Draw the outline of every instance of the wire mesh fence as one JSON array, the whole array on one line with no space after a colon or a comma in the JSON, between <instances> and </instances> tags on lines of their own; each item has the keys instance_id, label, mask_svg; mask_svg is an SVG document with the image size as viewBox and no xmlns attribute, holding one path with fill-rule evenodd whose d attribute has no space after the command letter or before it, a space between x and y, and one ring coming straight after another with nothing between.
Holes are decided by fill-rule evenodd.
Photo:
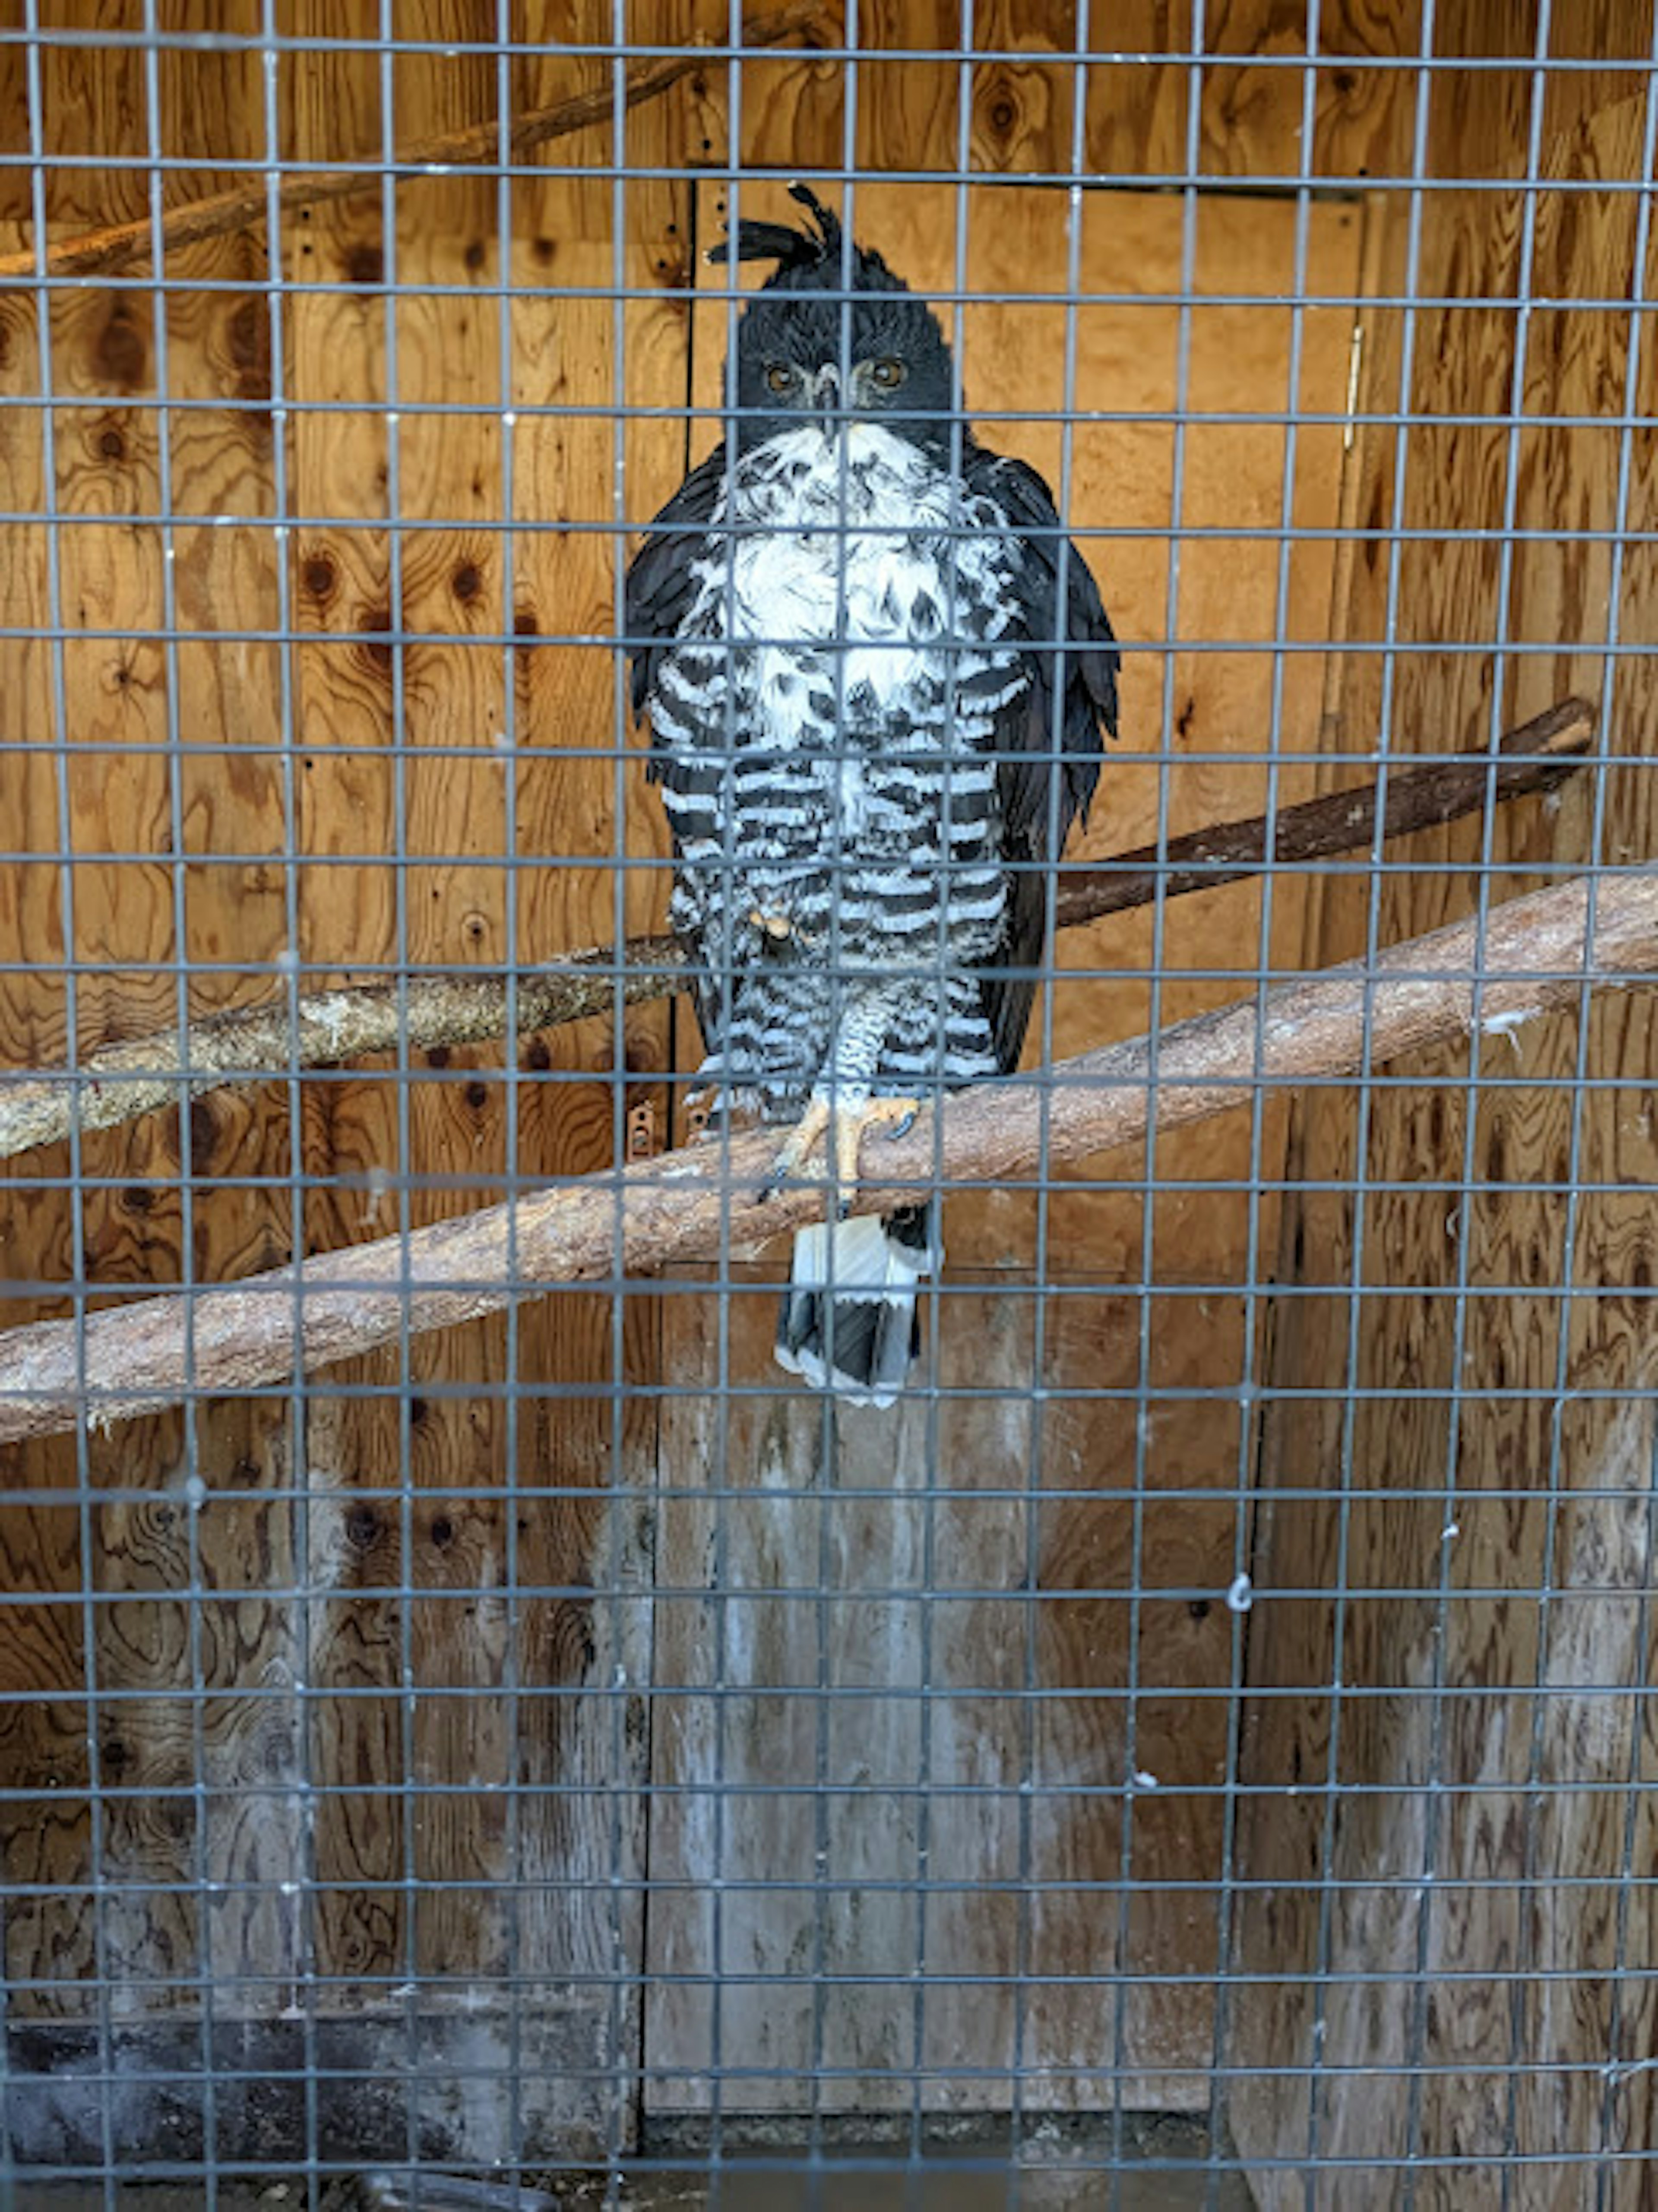
<instances>
[{"instance_id":1,"label":"wire mesh fence","mask_svg":"<svg viewBox=\"0 0 1658 2212\"><path fill-rule=\"evenodd\" d=\"M992 4L543 6L538 0L19 0L0 23L0 1108L6 1322L0 1336L0 2203L531 2208L551 2204L1638 2207L1654 2189L1653 1194L1655 401L1649 306L1658 37L1628 0ZM880 1373L845 1379L872 1311L892 1316ZM823 1146L778 1153L816 1101Z\"/></svg>"}]
</instances>

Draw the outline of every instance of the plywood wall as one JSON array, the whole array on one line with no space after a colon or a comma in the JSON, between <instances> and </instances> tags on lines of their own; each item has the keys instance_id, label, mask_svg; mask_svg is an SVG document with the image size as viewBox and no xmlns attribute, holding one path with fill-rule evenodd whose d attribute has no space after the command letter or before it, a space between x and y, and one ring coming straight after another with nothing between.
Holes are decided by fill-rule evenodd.
<instances>
[{"instance_id":1,"label":"plywood wall","mask_svg":"<svg viewBox=\"0 0 1658 2212\"><path fill-rule=\"evenodd\" d=\"M288 984L423 965L502 966L647 925L660 914L662 829L637 780L602 756L613 730L616 435L604 422L623 343L626 398L672 408L715 374L672 295L708 208L673 174L630 184L619 259L610 184L584 170L617 150L596 131L513 187L504 257L493 187L471 178L300 210L272 246L254 233L191 249L171 265L163 333L143 286L67 296L52 311L51 391L94 404L8 412L3 465L17 507L69 511L55 605L44 529L7 547L8 619L76 634L9 644L15 819L27 859L0 883L12 956L4 1051L18 1065L50 1064ZM100 1978L133 2027L200 2008L228 2022L297 2022L268 2049L293 2063L337 2017L374 2032L357 2048L395 2054L416 1978L436 2073L452 2012L512 1974L544 2040L525 2128L573 2140L626 2134L624 2057L640 2049L629 1961L672 1966L680 1908L665 1888L647 1930L638 1799L649 1771L663 1789L651 1850L711 1871L677 1832L699 1776L680 1748L679 1703L639 1700L651 1572L694 1589L707 1401L607 1387L706 1376L704 1306L565 1297L515 1319L418 1342L287 1396L194 1410L13 1458L7 1607L8 1965L23 2014L95 2019ZM612 1158L623 1103L685 1049L660 1013L488 1052L337 1072L223 1099L20 1164L5 1229L12 1274L47 1283L218 1280L498 1194L511 1172L539 1180ZM1236 1630L1202 1601L1148 1600L1126 1643L1122 1588L1139 1510L1095 1494L1131 1451L1123 1399L1089 1409L1043 1448L1051 1464L1087 1468L1035 1534L1045 1680L1074 1689L1023 1751L995 1698L1026 1680L1027 1595L964 1600L928 1657L962 1692L931 1753L979 1782L1032 1757L1073 1814L1024 1871L1105 1879L1124 1859L1117 1794L1126 1745L1169 1793L1137 1831L1195 1873L1212 1868L1223 1706L1183 1726L1178 1693L1236 1664ZM890 5L863 11L872 58L853 81L798 58L749 65L738 121L720 69L629 125L626 151L643 168L778 162L1057 175L1073 159L1069 11L980 12L987 46L1024 41L1029 66L881 61L884 47L950 43L954 18ZM1109 595L1126 635L1229 629L1224 556L1189 557L1168 592L1168 525L1224 517L1230 476L1269 517L1284 440L1193 434L1189 490L1172 513L1172 431L1114 422L1079 432L1073 457L1079 520L1145 524ZM1181 728L1164 730L1163 658L1132 669L1125 755L1096 848L1260 800L1268 748L1267 664L1257 653L1177 667ZM1238 55L1188 117L1183 74L1098 70L1087 83L1087 161L1103 172L1282 171L1297 159L1291 82L1248 57L1285 33L1272 9L1232 11L1219 41ZM501 88L490 64L329 52L283 67L279 150L295 160L373 157L427 131L489 118ZM181 197L269 150L258 73L244 57L166 58L155 126ZM1206 208L1192 273L1245 289L1351 284L1355 218L1321 209L1298 244L1288 207ZM47 149L138 161L151 145L142 58L94 46L48 58ZM1167 304L1089 313L1078 403L1157 411L1177 344ZM951 1448L988 1494L951 1504L945 1534L987 1591L1013 1573L1030 1510L1011 1494L1029 1438ZM988 1917L948 1901L933 1925L963 1972L1059 1966L1085 1887L1047 1907L1036 1950L1018 1951L1018 1870L999 1844L1003 1905ZM969 382L1011 410L1061 406L1049 325L1039 313L966 318ZM1090 287L1179 289L1179 203L1129 199L1086 226ZM1054 1377L1108 1371L1125 1392L1144 1364L1139 1292L1073 1299L1048 1324ZM1108 2094L1115 2001L1099 1979L1033 2014L1028 2063L1064 2066L1072 2101ZM1194 325L1194 404L1224 404L1229 358L1290 405L1284 316L1210 309ZM1195 2093L1163 2064L1196 2064L1212 2033L1206 1992L1130 1997L1122 2048L1159 2100ZM1032 253L1061 289L1062 197L1033 186L1017 221L970 212L971 283L1012 289ZM1073 965L1116 972L1055 1000L1059 1049L1139 1024L1150 1003L1121 988L1142 943L1076 947ZM884 244L920 282L947 283L956 200L949 186L872 205ZM1236 1503L1164 1510L1152 1551L1183 1587L1226 1579ZM550 49L508 70L518 107L587 82L559 39L602 39L609 18L525 7L514 28ZM1178 1899L1119 1909L1141 1972L1187 1978L1214 1940ZM1181 1344L1161 1344L1151 1381L1205 1388L1242 1359L1247 1324L1181 1310ZM59 169L50 181L55 233L143 213L137 170ZM1172 1396L1145 1461L1200 1491L1236 1464L1235 1427L1199 1434ZM1317 631L1328 574L1300 556L1253 597L1245 635ZM626 513L647 516L690 450L677 425L623 432ZM1248 891L1169 927L1168 956L1196 971L1261 923ZM1102 1199L1078 1290L1133 1281L1139 1201ZM878 1515L812 1550L815 1508L793 1515L790 1554L851 1583L884 1551ZM1370 129L1364 81L1320 82L1320 159L1344 169ZM1029 1206L960 1211L962 1249L981 1269L1029 1240ZM1011 2012L934 2019L928 2049L1011 2057ZM400 10L398 30L437 42L487 40L495 18L461 0ZM1190 1208L1161 1268L1236 1282L1231 1212L1199 1254ZM24 395L41 392L39 333L26 300L4 301L5 374ZM1327 519L1338 471L1309 436L1295 479L1292 520ZM696 1605L659 1606L659 1665L705 1665ZM1332 408L1341 333L1307 318L1309 390ZM294 6L283 27L373 37L378 19ZM674 1497L653 1560L641 1509L659 1466ZM1291 747L1314 736L1303 664L1289 672ZM339 2115L363 2139L400 2124L395 2097ZM1005 434L1057 477L1052 426ZM621 322L592 292L620 276L644 295ZM970 1838L944 1845L965 1883L990 1863ZM1027 1312L1008 1334L1011 1380L1035 1357ZM500 2148L439 2100L453 2147ZM662 2064L696 2066L669 2003ZM20 143L27 135L18 49L5 49ZM740 1563L746 1510L733 1502L720 1544ZM1152 10L1139 28L1164 50L1185 28Z\"/></svg>"},{"instance_id":2,"label":"plywood wall","mask_svg":"<svg viewBox=\"0 0 1658 2212\"><path fill-rule=\"evenodd\" d=\"M82 405L7 411L0 459L13 505L66 513L54 603L43 527L8 541L6 622L66 626L66 643L4 646L9 834L27 856L3 880L5 1061L48 1066L174 1019L343 976L526 963L659 919L662 879L613 863L660 852L660 823L612 759L614 654L562 641L614 627L617 461L645 513L678 478L683 441L566 410L679 403L686 349L661 242L684 224L683 97L549 149L546 178L514 183L504 232L494 182L452 175L378 194L296 210L272 248L262 230L186 250L171 262L164 331L145 287L67 295L52 309L50 390ZM651 1402L615 1391L655 1371L653 1302L578 1297L338 1369L314 1392L219 1405L8 1455L3 1531L9 1589L39 1599L5 1608L6 1966L15 2020L145 2023L211 2006L227 2036L269 2024L265 2127L304 2131L298 2067L346 2018L352 2039L326 2046L364 2078L324 2089L324 2136L361 2152L408 2140L397 2071L420 1980L428 2142L487 2160L525 2145L620 2141L630 2124L633 1986L615 1968L640 1950L643 1520L655 1449ZM221 1099L15 1164L3 1225L15 1283L211 1282L431 1219L614 1158L618 1121L666 1057L662 1010L547 1039L340 1071ZM440 50L496 36L494 8L435 0L398 10L398 33L440 49L397 59L336 47L281 66L275 151L295 161L361 158L608 81L604 64L557 51L611 34L608 13L525 6L511 65ZM269 154L258 56L165 55L155 125L180 199L225 181L214 162ZM44 59L47 149L145 158L152 125L142 52L87 45ZM139 170L65 167L48 178L53 235L147 210ZM8 391L43 391L33 302L0 302ZM282 27L296 36L376 37L380 15L295 3ZM618 251L610 191L586 175L619 153L643 166ZM260 10L176 8L165 26L258 33ZM483 2100L456 2085L519 2052L522 2094ZM27 143L21 48L8 46L5 100ZM76 2119L43 2091L26 2123L42 2139ZM9 240L27 240L26 178L10 171ZM620 281L641 288L623 323L596 292ZM149 2104L123 2117L136 2155L156 2124ZM230 2086L219 2116L234 2136L248 2094ZM137 6L98 11L112 32L141 27ZM201 2139L187 2096L169 2142ZM61 2035L36 2061L86 2056Z\"/></svg>"},{"instance_id":3,"label":"plywood wall","mask_svg":"<svg viewBox=\"0 0 1658 2212\"><path fill-rule=\"evenodd\" d=\"M1412 2142L1485 2155L1512 2107L1528 2143L1637 2145L1648 2127L1643 2003L1610 1984L1645 1922L1615 1895L1615 1790L1651 1763L1637 1732L1650 1044L1638 1000L1480 1050L1522 1086L1474 1090L1465 1060L1108 1163L1048 1206L1041 1308L1029 1292L1035 1205L1028 1193L952 1201L942 1380L1029 1383L1050 1395L920 1409L883 1432L809 1401L720 1395L770 1379L768 1291L719 1304L694 1271L375 1354L300 1393L194 1407L7 1454L0 1529L0 1858L8 1887L3 1964L30 2068L125 2051L198 2053L207 2007L258 2073L218 2102L221 2142L303 2128L307 2059L331 2142L406 2142L398 2080L417 2021L430 2143L482 2159L629 2141L639 2106L811 2103L814 2063L845 2066L844 2102L1208 2101L1208 2067L1382 2053L1386 2094L1331 2092L1316 2139L1362 2159ZM1414 428L1398 634L1411 648L1382 688L1386 543L1309 537L1281 564L1270 531L1393 520L1394 445L1348 438L1351 307L1400 281L1416 11L1366 3L1317 10L1324 64L1304 79L1267 61L1303 51L1303 0L1236 0L1204 11L1217 58L1196 84L1173 62L1091 68L1076 106L1069 5L975 9L975 40L1017 62L897 58L960 34L946 0L865 0L859 68L799 55L716 66L609 129L560 143L510 189L465 174L305 210L169 264L164 323L143 283L0 301L0 1061L56 1065L298 979L505 967L659 921L665 838L642 779L614 750L619 531L653 512L712 431L725 311L688 297L720 212L692 171L736 164L747 210L797 168L857 167L858 228L929 287L1064 289L1080 155L1082 420L999 424L994 440L1067 477L1130 646L1123 733L1085 848L1091 854L1341 781L1382 731L1397 752L1460 744L1567 689L1600 690L1613 607L1625 635L1649 634L1650 577L1558 534L1614 520L1616 433L1489 422ZM629 1107L695 1055L688 1018L660 1007L513 1045L328 1071L34 1154L9 1169L1 1213L9 1319L64 1310L58 1285L105 1297L214 1281L411 1225L616 1157ZM398 33L434 46L386 64L371 50L284 58L278 149L296 161L379 157L423 133L604 82L599 0L520 0L504 73L487 0L409 0ZM1057 1053L1235 995L1262 966L1318 963L1363 948L1363 891L1284 877L1073 936L1039 1030ZM1463 910L1481 857L1519 888L1559 856L1650 852L1639 664L1623 663L1597 812L1585 794L1425 841L1383 881L1381 933ZM65 46L43 63L54 234L143 214L153 117L143 53ZM170 199L269 153L256 59L195 49L159 58ZM1653 410L1624 390L1625 317L1540 310L1522 380L1529 414ZM1066 404L1060 312L970 307L959 325L970 400L1038 413ZM1514 325L1503 307L1424 312L1408 386L1413 409L1504 414ZM1512 293L1518 197L1434 197L1424 212L1422 285L1436 297ZM1539 204L1533 287L1622 297L1632 252L1629 197ZM1550 88L1546 173L1627 177L1641 137L1626 85L1581 71ZM1448 80L1431 115L1435 162L1491 171L1524 143L1529 75ZM1446 1971L1413 2014L1364 1993L1321 2006L1299 1977L1423 1956ZM1238 2101L1240 2131L1262 2160L1308 2140L1305 2083ZM1335 1623L1345 1680L1379 1694L1340 1710L1353 1810L1295 1796L1329 1756ZM1403 2063L1586 2062L1546 2093L1487 2069L1412 2088ZM1190 10L1151 0L1112 12L1114 46L1177 51ZM48 2087L14 2096L20 2142L53 2146L88 2120ZM1364 317L1366 390L1384 410L1400 390L1401 325ZM373 39L380 9L288 0L282 27ZM1445 51L1524 52L1523 30L1438 10ZM168 0L169 27L258 30L255 1ZM914 1960L980 1978L893 2008L885 1977ZM1470 1997L1449 1976L1496 1959L1563 1978ZM653 41L724 34L723 5L640 15ZM1472 1882L1427 1922L1414 1888L1430 1849ZM1233 1925L1212 1886L1229 1863L1277 1893ZM9 143L28 139L21 47L0 45ZM1415 651L1462 640L1592 641L1552 655ZM25 177L0 170L3 244L32 237ZM1600 52L1623 18L1569 21L1562 51ZM82 27L131 30L138 0L87 0ZM1247 1618L1219 1601L1239 1566L1266 1591ZM1624 518L1649 526L1643 432ZM1354 1296L1365 1398L1344 1412ZM1121 188L1187 176L1226 189L1189 198ZM1238 1796L1236 1698L1260 1692ZM1268 1994L1215 2002L1230 1960ZM169 2106L169 2142L201 2142L201 2112ZM153 2104L126 2113L134 2154L157 2137ZM1490 1385L1455 1419L1453 1364ZM800 1978L847 1977L820 2014Z\"/></svg>"},{"instance_id":4,"label":"plywood wall","mask_svg":"<svg viewBox=\"0 0 1658 2212\"><path fill-rule=\"evenodd\" d=\"M1654 1954L1643 1891L1619 1885L1651 1851L1631 1795L1650 1774L1639 1601L1652 1576L1647 1518L1654 1371L1643 1289L1651 1274L1650 1009L1618 994L1567 1014L1398 1064L1367 1098L1337 1086L1297 1109L1291 1159L1309 1187L1287 1219L1271 1380L1285 1393L1266 1425L1246 1742L1240 1957L1268 1983L1238 2001L1235 2123L1244 2150L1265 2160L1317 2152L1366 2163L1418 2160L1415 2202L1463 2209L1503 2201L1496 2157L1511 2142L1527 2160L1527 2202L1586 2203L1595 2160L1650 2143L1646 1999ZM1330 885L1309 950L1321 963L1424 930L1573 868L1643 860L1654 850L1648 661L1606 653L1652 635L1651 573L1644 551L1574 534L1648 527L1651 438L1635 430L1626 507L1620 507L1616 416L1650 413L1650 362L1630 380L1628 299L1653 276L1634 265L1645 112L1637 79L1582 70L1548 86L1533 228L1520 195L1438 191L1423 208L1418 314L1407 363L1397 314L1371 317L1368 408L1411 410L1408 452L1380 428L1369 440L1361 508L1373 526L1436 535L1371 541L1355 566L1338 713L1342 743L1401 755L1476 744L1571 690L1603 699L1605 771L1567 793L1396 848L1377 885ZM1441 177L1517 174L1529 133L1530 73L1448 76L1431 106L1430 169ZM1625 9L1555 11L1551 52L1588 57L1643 52L1649 28ZM1441 27L1443 51L1529 58L1537 29L1526 10L1467 10ZM1345 2203L1334 2177L1316 2185L1261 2167L1263 2202ZM1598 2203L1643 2202L1637 2169L1607 2164ZM1404 210L1390 210L1386 289L1404 280ZM1388 665L1375 653L1393 606L1403 651ZM1513 304L1525 294L1550 301L1521 324Z\"/></svg>"}]
</instances>

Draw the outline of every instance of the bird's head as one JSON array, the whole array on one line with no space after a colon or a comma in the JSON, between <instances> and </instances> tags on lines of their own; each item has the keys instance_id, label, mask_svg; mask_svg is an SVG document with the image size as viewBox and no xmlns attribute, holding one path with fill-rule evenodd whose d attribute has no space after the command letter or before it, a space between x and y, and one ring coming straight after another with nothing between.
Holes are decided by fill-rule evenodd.
<instances>
[{"instance_id":1,"label":"bird's head","mask_svg":"<svg viewBox=\"0 0 1658 2212\"><path fill-rule=\"evenodd\" d=\"M739 450L812 423L831 436L850 422L878 422L916 443L935 445L948 440L953 382L950 352L936 316L873 252L845 244L841 222L805 185L796 184L789 191L811 215L813 230L746 221L709 254L714 262L775 260L780 266L741 314L730 382Z\"/></svg>"}]
</instances>

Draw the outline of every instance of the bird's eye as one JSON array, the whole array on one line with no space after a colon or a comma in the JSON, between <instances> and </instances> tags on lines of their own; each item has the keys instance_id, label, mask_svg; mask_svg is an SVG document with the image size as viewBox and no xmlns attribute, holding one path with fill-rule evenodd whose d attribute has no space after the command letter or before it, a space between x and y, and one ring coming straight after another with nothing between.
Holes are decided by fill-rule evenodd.
<instances>
[{"instance_id":1,"label":"bird's eye","mask_svg":"<svg viewBox=\"0 0 1658 2212\"><path fill-rule=\"evenodd\" d=\"M773 392L780 394L788 392L793 386L794 380L794 371L786 364L774 362L768 367L766 373L766 383Z\"/></svg>"},{"instance_id":2,"label":"bird's eye","mask_svg":"<svg viewBox=\"0 0 1658 2212\"><path fill-rule=\"evenodd\" d=\"M893 357L884 357L874 362L871 372L873 381L879 388L889 391L896 389L903 381L907 373L905 364Z\"/></svg>"}]
</instances>

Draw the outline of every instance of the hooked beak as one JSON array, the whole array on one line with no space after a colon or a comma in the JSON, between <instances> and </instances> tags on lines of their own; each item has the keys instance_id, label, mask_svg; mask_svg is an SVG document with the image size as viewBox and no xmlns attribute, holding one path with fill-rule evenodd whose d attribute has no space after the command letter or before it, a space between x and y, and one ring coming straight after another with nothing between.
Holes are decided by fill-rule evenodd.
<instances>
[{"instance_id":1,"label":"hooked beak","mask_svg":"<svg viewBox=\"0 0 1658 2212\"><path fill-rule=\"evenodd\" d=\"M840 411L841 392L840 370L835 366L825 366L818 371L812 387L812 405L822 433L827 439L834 434L836 416Z\"/></svg>"}]
</instances>

